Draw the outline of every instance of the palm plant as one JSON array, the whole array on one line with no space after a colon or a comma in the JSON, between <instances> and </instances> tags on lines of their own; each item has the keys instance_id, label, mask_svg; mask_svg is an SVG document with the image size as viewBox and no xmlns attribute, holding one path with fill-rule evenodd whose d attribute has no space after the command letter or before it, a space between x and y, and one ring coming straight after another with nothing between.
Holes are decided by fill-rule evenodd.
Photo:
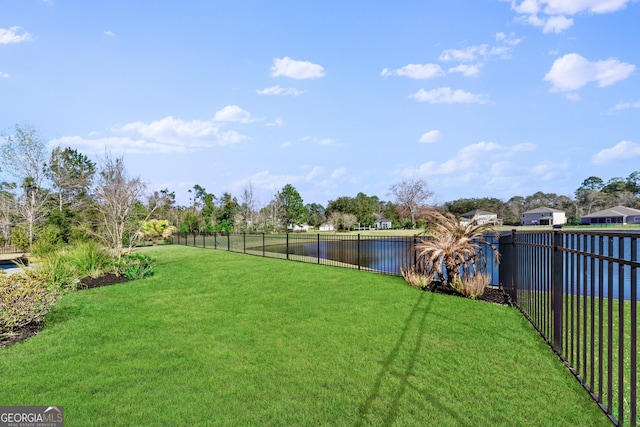
<instances>
[{"instance_id":1,"label":"palm plant","mask_svg":"<svg viewBox=\"0 0 640 427\"><path fill-rule=\"evenodd\" d=\"M486 258L481 249L483 245L490 247L495 255L496 262L499 262L499 253L496 247L486 237L492 234L498 236L493 223L485 223L477 224L475 216L471 221L463 223L451 213L442 213L434 212L432 218L431 226L428 232L430 234L419 239L415 246L417 254L417 263L416 268L426 277L438 277L442 280L446 277L446 283L459 292L464 285L463 281L469 281L473 276L484 273L486 269Z\"/></svg>"}]
</instances>

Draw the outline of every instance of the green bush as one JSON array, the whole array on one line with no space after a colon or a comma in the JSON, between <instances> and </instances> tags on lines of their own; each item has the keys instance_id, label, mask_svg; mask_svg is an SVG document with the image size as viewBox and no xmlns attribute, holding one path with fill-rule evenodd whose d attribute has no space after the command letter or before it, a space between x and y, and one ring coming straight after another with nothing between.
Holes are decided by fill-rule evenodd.
<instances>
[{"instance_id":1,"label":"green bush","mask_svg":"<svg viewBox=\"0 0 640 427\"><path fill-rule=\"evenodd\" d=\"M38 230L34 240L33 254L37 256L46 254L56 250L64 243L63 238L63 230L58 226L53 224L49 224Z\"/></svg>"},{"instance_id":2,"label":"green bush","mask_svg":"<svg viewBox=\"0 0 640 427\"><path fill-rule=\"evenodd\" d=\"M91 276L95 278L102 275L112 267L112 259L109 253L98 244L92 241L78 242L68 250L66 256L70 264L74 267L81 277Z\"/></svg>"},{"instance_id":3,"label":"green bush","mask_svg":"<svg viewBox=\"0 0 640 427\"><path fill-rule=\"evenodd\" d=\"M17 225L11 229L11 242L18 250L27 252L29 249L29 237L27 229L21 225Z\"/></svg>"},{"instance_id":4,"label":"green bush","mask_svg":"<svg viewBox=\"0 0 640 427\"><path fill-rule=\"evenodd\" d=\"M156 261L156 259L145 254L137 253L130 253L122 256L120 260L116 264L117 273L122 275L132 280L145 278L153 275L153 267Z\"/></svg>"},{"instance_id":5,"label":"green bush","mask_svg":"<svg viewBox=\"0 0 640 427\"><path fill-rule=\"evenodd\" d=\"M42 321L44 317L57 300L61 294L58 288L51 286L45 277L37 275L25 274L14 274L0 277L0 337L7 337L13 335L17 329L33 322Z\"/></svg>"},{"instance_id":6,"label":"green bush","mask_svg":"<svg viewBox=\"0 0 640 427\"><path fill-rule=\"evenodd\" d=\"M31 276L36 276L48 282L50 286L60 289L73 287L74 281L82 276L71 262L69 261L68 256L64 250L59 250L42 256L37 257L36 265L33 271L27 272Z\"/></svg>"}]
</instances>

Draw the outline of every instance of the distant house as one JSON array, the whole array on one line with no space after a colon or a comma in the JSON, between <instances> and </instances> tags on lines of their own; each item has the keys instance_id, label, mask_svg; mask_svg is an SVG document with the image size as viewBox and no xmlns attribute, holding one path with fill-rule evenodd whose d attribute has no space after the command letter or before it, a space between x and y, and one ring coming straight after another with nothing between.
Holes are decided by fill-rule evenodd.
<instances>
[{"instance_id":1,"label":"distant house","mask_svg":"<svg viewBox=\"0 0 640 427\"><path fill-rule=\"evenodd\" d=\"M383 217L383 216L374 213L373 215L375 220L374 225L375 229L391 229L392 227L392 221Z\"/></svg>"},{"instance_id":2,"label":"distant house","mask_svg":"<svg viewBox=\"0 0 640 427\"><path fill-rule=\"evenodd\" d=\"M308 232L311 228L307 223L299 225L295 224L289 224L287 228L288 228L289 231L298 232Z\"/></svg>"},{"instance_id":3,"label":"distant house","mask_svg":"<svg viewBox=\"0 0 640 427\"><path fill-rule=\"evenodd\" d=\"M621 206L618 206L611 208L592 213L581 217L581 225L604 224L640 224L640 210Z\"/></svg>"},{"instance_id":4,"label":"distant house","mask_svg":"<svg viewBox=\"0 0 640 427\"><path fill-rule=\"evenodd\" d=\"M565 212L560 210L546 207L541 207L524 212L521 216L521 225L563 225L567 223Z\"/></svg>"},{"instance_id":5,"label":"distant house","mask_svg":"<svg viewBox=\"0 0 640 427\"><path fill-rule=\"evenodd\" d=\"M475 225L492 224L499 225L501 220L498 220L497 214L477 209L463 214L462 213L460 221L461 225L466 226L473 220Z\"/></svg>"},{"instance_id":6,"label":"distant house","mask_svg":"<svg viewBox=\"0 0 640 427\"><path fill-rule=\"evenodd\" d=\"M319 231L334 231L334 225L332 224L326 223L319 225Z\"/></svg>"}]
</instances>

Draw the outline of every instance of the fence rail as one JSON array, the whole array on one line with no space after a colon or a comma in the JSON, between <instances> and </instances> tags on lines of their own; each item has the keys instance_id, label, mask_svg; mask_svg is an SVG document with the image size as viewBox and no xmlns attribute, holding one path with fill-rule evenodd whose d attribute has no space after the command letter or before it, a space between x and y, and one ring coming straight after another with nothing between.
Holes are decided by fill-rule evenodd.
<instances>
[{"instance_id":1,"label":"fence rail","mask_svg":"<svg viewBox=\"0 0 640 427\"><path fill-rule=\"evenodd\" d=\"M410 236L395 236L379 237L375 236L298 233L276 234L243 234L210 233L190 234L180 233L173 237L173 243L204 248L216 249L267 257L278 258L362 270L366 270L389 275L401 275L401 267L414 264L413 254L415 237Z\"/></svg>"},{"instance_id":2,"label":"fence rail","mask_svg":"<svg viewBox=\"0 0 640 427\"><path fill-rule=\"evenodd\" d=\"M502 236L499 243L502 260L500 268L500 282L515 304L540 333L615 425L637 425L637 305L638 271L640 267L638 253L640 233L628 233L588 231L569 232L556 230L547 232L515 232Z\"/></svg>"}]
</instances>

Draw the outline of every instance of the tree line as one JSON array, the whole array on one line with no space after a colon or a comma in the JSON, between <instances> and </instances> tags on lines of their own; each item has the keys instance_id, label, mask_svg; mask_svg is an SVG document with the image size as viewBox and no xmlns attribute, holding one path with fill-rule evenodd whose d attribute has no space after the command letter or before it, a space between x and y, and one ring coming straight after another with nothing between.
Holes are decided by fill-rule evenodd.
<instances>
[{"instance_id":1,"label":"tree line","mask_svg":"<svg viewBox=\"0 0 640 427\"><path fill-rule=\"evenodd\" d=\"M0 183L0 243L11 244L22 250L33 251L34 246L46 247L89 239L97 239L119 255L125 246L133 246L144 234L150 220L162 220L184 232L270 232L291 230L303 224L316 228L328 224L336 231L375 226L376 221L384 219L391 222L393 228L423 228L434 211L449 212L458 216L474 210L483 210L496 213L505 225L519 225L522 212L542 206L566 211L569 223L577 224L583 215L614 206L640 207L640 172L636 171L625 178L617 177L606 181L593 175L584 180L572 197L551 193L537 192L528 196L515 196L506 201L491 197L459 199L436 205L427 182L421 179L406 179L391 185L387 191L388 200L360 192L355 197L342 196L323 205L316 203L306 203L292 184L286 184L265 204L259 203L249 182L237 196L225 192L217 196L198 184L189 190L189 204L177 206L175 192L166 189L150 192L142 178L128 176L123 157L115 157L107 152L96 163L75 149L57 147L49 151L37 129L30 125L18 124L3 139L0 149L0 163L3 179Z\"/></svg>"}]
</instances>

